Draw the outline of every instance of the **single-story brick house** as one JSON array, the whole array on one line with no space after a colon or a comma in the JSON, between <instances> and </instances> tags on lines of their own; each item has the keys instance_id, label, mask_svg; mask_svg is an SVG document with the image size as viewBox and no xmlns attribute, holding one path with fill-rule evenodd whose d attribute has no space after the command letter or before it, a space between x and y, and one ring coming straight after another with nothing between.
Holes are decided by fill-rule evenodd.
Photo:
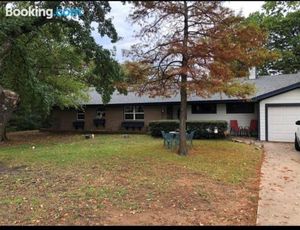
<instances>
[{"instance_id":1,"label":"single-story brick house","mask_svg":"<svg viewBox=\"0 0 300 230\"><path fill-rule=\"evenodd\" d=\"M254 119L258 121L258 137L260 140L273 141L281 141L292 142L294 139L294 133L296 129L295 121L300 119L300 73L274 76L263 76L257 77L252 73L249 77L241 80L255 84L257 93L247 100L241 100L241 99L219 94L212 95L210 98L204 98L197 96L192 96L188 97L187 120L225 120L229 122L231 120L237 120L239 126L250 126L250 121ZM169 98L160 97L152 98L144 95L140 97L133 93L128 93L128 95L123 95L116 92L112 95L111 101L106 105L102 104L101 96L93 88L89 91L90 101L84 104L84 111L78 111L74 109L68 109L62 110L53 107L52 116L53 123L51 129L58 131L72 131L77 129L92 132L100 131L115 132L126 128L130 130L135 129L142 132L147 130L149 122L155 120L179 119L180 95Z\"/></svg>"}]
</instances>

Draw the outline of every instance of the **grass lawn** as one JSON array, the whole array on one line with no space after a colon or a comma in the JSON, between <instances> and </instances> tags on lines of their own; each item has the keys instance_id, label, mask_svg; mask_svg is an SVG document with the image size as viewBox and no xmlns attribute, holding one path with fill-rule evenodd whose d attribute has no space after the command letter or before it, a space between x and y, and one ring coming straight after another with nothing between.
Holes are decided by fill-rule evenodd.
<instances>
[{"instance_id":1,"label":"grass lawn","mask_svg":"<svg viewBox=\"0 0 300 230\"><path fill-rule=\"evenodd\" d=\"M224 140L195 140L192 148L188 157L182 157L171 151L164 148L162 140L145 135L129 135L128 139L120 135L96 135L94 139L85 139L80 135L61 135L33 132L22 132L9 135L11 141L0 146L0 225L139 225L255 225L258 196L259 173L262 157L262 151L257 149L253 146Z\"/></svg>"}]
</instances>

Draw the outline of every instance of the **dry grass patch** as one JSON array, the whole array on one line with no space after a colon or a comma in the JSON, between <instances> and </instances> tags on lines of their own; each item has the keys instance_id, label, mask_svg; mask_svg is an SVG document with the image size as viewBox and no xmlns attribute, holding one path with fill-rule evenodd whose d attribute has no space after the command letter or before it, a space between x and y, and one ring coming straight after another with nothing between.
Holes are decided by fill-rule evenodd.
<instances>
[{"instance_id":1,"label":"dry grass patch","mask_svg":"<svg viewBox=\"0 0 300 230\"><path fill-rule=\"evenodd\" d=\"M228 141L200 140L194 141L194 146L188 157L182 157L163 147L161 139L157 139L144 135L130 135L128 139L118 135L98 135L93 139L86 140L80 135L66 136L61 142L61 135L45 138L44 134L40 135L28 133L22 142L14 143L14 139L8 144L0 147L0 224L45 225L153 225L251 225L255 225L258 194L258 181L262 152L252 146ZM37 148L32 150L32 144Z\"/></svg>"}]
</instances>

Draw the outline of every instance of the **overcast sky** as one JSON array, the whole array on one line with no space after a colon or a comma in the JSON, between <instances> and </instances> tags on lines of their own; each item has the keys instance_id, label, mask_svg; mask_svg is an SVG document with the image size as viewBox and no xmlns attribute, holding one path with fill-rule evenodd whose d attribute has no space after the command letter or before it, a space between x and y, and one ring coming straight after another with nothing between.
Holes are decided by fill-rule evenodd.
<instances>
[{"instance_id":1,"label":"overcast sky","mask_svg":"<svg viewBox=\"0 0 300 230\"><path fill-rule=\"evenodd\" d=\"M135 43L133 36L134 34L134 28L138 28L132 25L128 20L128 16L132 5L127 4L123 5L121 2L115 1L110 2L111 8L111 13L108 15L113 18L113 23L116 29L118 34L122 39L116 43L112 44L107 37L101 37L95 30L92 34L98 44L103 46L104 48L111 49L114 45L117 50L117 57L116 57L118 61L122 62L126 59L122 55L122 49L129 49L131 45ZM241 11L243 16L248 16L252 12L259 11L264 2L262 1L228 1L224 4L238 13Z\"/></svg>"}]
</instances>

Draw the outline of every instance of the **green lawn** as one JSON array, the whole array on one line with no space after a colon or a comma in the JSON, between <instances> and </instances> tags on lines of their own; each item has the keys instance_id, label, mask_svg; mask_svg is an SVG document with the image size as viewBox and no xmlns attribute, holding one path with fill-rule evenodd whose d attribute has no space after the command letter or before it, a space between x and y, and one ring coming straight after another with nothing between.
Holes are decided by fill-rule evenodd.
<instances>
[{"instance_id":1,"label":"green lawn","mask_svg":"<svg viewBox=\"0 0 300 230\"><path fill-rule=\"evenodd\" d=\"M0 224L62 224L91 225L114 224L198 224L255 224L258 189L258 171L261 162L262 152L253 146L224 140L194 140L194 146L187 157L178 156L175 152L164 148L162 140L145 135L129 135L128 139L120 135L96 135L94 139L85 139L80 135L67 136L63 137L53 135L49 138L43 134L32 137L28 133L27 141L0 147Z\"/></svg>"}]
</instances>

